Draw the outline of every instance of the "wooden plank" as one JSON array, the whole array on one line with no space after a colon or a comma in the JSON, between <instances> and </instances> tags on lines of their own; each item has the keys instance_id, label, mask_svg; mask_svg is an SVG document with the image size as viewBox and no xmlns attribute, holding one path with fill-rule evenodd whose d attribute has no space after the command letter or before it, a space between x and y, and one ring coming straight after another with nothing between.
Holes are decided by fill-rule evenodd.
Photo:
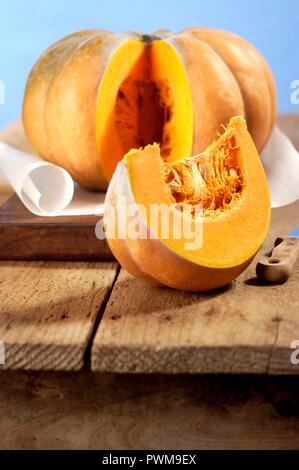
<instances>
[{"instance_id":1,"label":"wooden plank","mask_svg":"<svg viewBox=\"0 0 299 470\"><path fill-rule=\"evenodd\" d=\"M218 294L212 298L195 296L191 297L180 293L159 292L134 281L126 274L121 275L95 339L92 352L92 367L94 371L104 371L124 373L248 373L299 374L299 368L290 363L290 345L293 340L298 338L299 323L298 314L299 305L298 301L291 306L286 306L281 295L282 290L269 288L269 292L257 300L260 290L259 286L251 286L250 293L246 284L252 280L252 273L248 270L233 286L234 293L228 292ZM279 342L276 338L280 324L286 325L284 336L280 333ZM289 285L286 294L293 297L298 290ZM137 287L140 292L132 303L132 296ZM299 279L297 272L297 284Z\"/></svg>"},{"instance_id":2,"label":"wooden plank","mask_svg":"<svg viewBox=\"0 0 299 470\"><path fill-rule=\"evenodd\" d=\"M93 344L92 353L92 368L96 371L152 373L156 372L175 373L209 373L220 372L286 374L299 374L299 366L294 366L290 360L291 350L290 345L293 340L299 339L299 299L298 295L299 275L299 266L286 284L277 286L260 286L255 277L256 259L237 280L226 288L203 295L178 292L170 289L149 286L133 278L123 271L118 278ZM299 200L294 204L272 211L271 231L263 250L268 250L277 234L285 234L299 224ZM298 130L298 118L289 121L293 130L295 121ZM286 121L283 129L287 131Z\"/></svg>"},{"instance_id":3,"label":"wooden plank","mask_svg":"<svg viewBox=\"0 0 299 470\"><path fill-rule=\"evenodd\" d=\"M162 449L299 449L299 385L297 377L207 376L135 376L129 375L95 374L85 372L67 373L34 373L9 371L0 374L0 449L66 449L102 449L107 450Z\"/></svg>"},{"instance_id":4,"label":"wooden plank","mask_svg":"<svg viewBox=\"0 0 299 470\"><path fill-rule=\"evenodd\" d=\"M98 216L50 217L38 217L27 210L17 196L14 195L0 207L0 260L72 260L76 261L81 260L113 260L114 258L108 246L106 240L100 240L96 237L95 230L96 225L102 218Z\"/></svg>"},{"instance_id":5,"label":"wooden plank","mask_svg":"<svg viewBox=\"0 0 299 470\"><path fill-rule=\"evenodd\" d=\"M77 370L83 367L86 352L102 307L111 290L118 268L116 263L106 263L18 262L0 262L0 340L4 342L6 351L6 362L0 369ZM59 250L61 228L58 222L50 231L50 219L34 217L24 209L20 202L15 197L2 208L0 235L0 256L17 257L16 252L26 257L49 257L49 253L62 258L62 254ZM97 244L97 240L94 235L94 221L89 220L79 228L80 223L73 221L77 231L76 237L68 232L65 240L68 244L69 255L77 259L83 244L84 251L94 259L98 256L109 257ZM0 133L0 139L28 152L33 151L24 135L21 122L19 120ZM0 178L0 204L11 194L11 188ZM92 249L89 253L86 247L88 239L92 245ZM22 235L18 232L20 224L22 226ZM23 233L24 224L28 234ZM14 209L13 216L11 212L12 202ZM6 224L3 228L3 218ZM5 227L5 239L3 233Z\"/></svg>"},{"instance_id":6,"label":"wooden plank","mask_svg":"<svg viewBox=\"0 0 299 470\"><path fill-rule=\"evenodd\" d=\"M95 234L95 226L102 218L98 216L38 217L27 210L16 195L14 195L0 207L0 260L93 260L113 260L114 258L105 240L99 240ZM34 153L25 136L21 121L17 121L0 134L0 139L20 149L30 153ZM0 185L0 202L6 200L6 196L11 191L3 181Z\"/></svg>"},{"instance_id":7,"label":"wooden plank","mask_svg":"<svg viewBox=\"0 0 299 470\"><path fill-rule=\"evenodd\" d=\"M77 370L83 367L85 353L94 328L100 310L111 290L118 268L116 263L107 263L36 262L0 262L0 339L5 345L5 363L0 369L64 370Z\"/></svg>"},{"instance_id":8,"label":"wooden plank","mask_svg":"<svg viewBox=\"0 0 299 470\"><path fill-rule=\"evenodd\" d=\"M98 371L152 373L156 372L173 373L212 373L216 372L243 373L299 373L299 366L295 367L290 361L290 345L292 341L299 338L299 299L298 294L299 264L295 273L286 284L274 286L260 286L255 277L255 261L234 283L226 288L206 294L190 294L165 288L149 286L122 271L116 283L94 341L92 351L92 369ZM274 222L295 220L299 213L299 203L295 203L289 216L281 218L274 216L271 239L277 226ZM280 210L281 215L287 213Z\"/></svg>"}]
</instances>

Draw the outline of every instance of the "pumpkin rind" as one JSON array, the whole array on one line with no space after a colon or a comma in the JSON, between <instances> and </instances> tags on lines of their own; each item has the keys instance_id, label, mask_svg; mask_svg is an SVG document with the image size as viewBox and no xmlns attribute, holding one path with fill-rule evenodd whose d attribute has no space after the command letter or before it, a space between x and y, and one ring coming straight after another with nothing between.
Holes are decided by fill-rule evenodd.
<instances>
[{"instance_id":1,"label":"pumpkin rind","mask_svg":"<svg viewBox=\"0 0 299 470\"><path fill-rule=\"evenodd\" d=\"M263 148L269 137L273 128L276 116L276 99L275 84L268 64L254 47L242 38L232 33L224 31L196 27L185 30L186 32L210 45L222 59L233 74L238 84L242 97L244 105L244 113L247 122L248 128L259 151Z\"/></svg>"},{"instance_id":2,"label":"pumpkin rind","mask_svg":"<svg viewBox=\"0 0 299 470\"><path fill-rule=\"evenodd\" d=\"M171 199L162 180L160 168L161 162L158 146L149 146L145 149L129 153L118 165L108 189L106 200L107 205L104 217L107 240L112 251L122 266L132 274L148 282L162 284L178 289L201 292L220 287L230 282L240 274L249 264L265 239L270 224L270 197L266 178L255 147L242 118L238 117L231 120L226 133L230 132L236 141L244 176L244 185L241 199L236 206L226 208L212 217L203 215L203 245L194 251L185 249L184 239L178 239L170 234L169 238L162 238L160 230L155 230L156 237L151 237L153 228L149 215L152 204L170 204ZM142 236L130 237L128 232L120 237L114 230L118 217L125 217L126 227L130 226L134 217L130 208L127 212L118 203L120 196L125 198L127 208L136 207L138 213L140 207L146 208L145 214L139 211L139 220L146 237ZM213 146L220 145L222 137ZM206 156L213 150L209 146Z\"/></svg>"},{"instance_id":3,"label":"pumpkin rind","mask_svg":"<svg viewBox=\"0 0 299 470\"><path fill-rule=\"evenodd\" d=\"M178 51L185 66L189 81L193 104L194 122L193 147L192 154L198 153L204 150L216 136L216 130L220 131L222 125L226 125L231 117L235 115L244 115L244 109L242 97L237 83L232 73L219 56L210 46L203 41L196 39L186 32L167 39L175 48ZM198 58L194 62L194 56Z\"/></svg>"}]
</instances>

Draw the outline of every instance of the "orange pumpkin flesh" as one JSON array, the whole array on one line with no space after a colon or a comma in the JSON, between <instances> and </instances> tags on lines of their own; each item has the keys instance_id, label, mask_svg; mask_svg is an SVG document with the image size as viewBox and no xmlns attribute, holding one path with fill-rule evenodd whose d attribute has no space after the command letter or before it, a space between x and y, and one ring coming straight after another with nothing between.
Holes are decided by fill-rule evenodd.
<instances>
[{"instance_id":1,"label":"orange pumpkin flesh","mask_svg":"<svg viewBox=\"0 0 299 470\"><path fill-rule=\"evenodd\" d=\"M161 154L164 159L169 161L176 160L183 155L190 155L192 148L193 118L191 97L186 73L182 63L174 49L165 42L155 40L149 45L135 39L130 39L125 42L114 55L107 68L102 82L98 99L97 110L97 140L99 152L101 156L106 177L110 180L117 164L130 149L148 145L154 142L160 143Z\"/></svg>"},{"instance_id":2,"label":"orange pumpkin flesh","mask_svg":"<svg viewBox=\"0 0 299 470\"><path fill-rule=\"evenodd\" d=\"M117 164L131 148L159 142L163 159L168 162L202 152L216 136L217 132L235 115L244 115L258 150L264 146L273 127L275 115L275 90L273 78L268 66L258 52L244 40L230 33L204 28L192 28L177 34L163 31L154 36L143 36L136 33L116 34L100 30L84 31L70 35L52 46L45 52L31 72L26 89L23 107L23 121L27 136L35 150L47 160L66 168L79 183L90 189L106 189Z\"/></svg>"},{"instance_id":3,"label":"orange pumpkin flesh","mask_svg":"<svg viewBox=\"0 0 299 470\"><path fill-rule=\"evenodd\" d=\"M245 269L264 241L268 230L270 219L270 199L266 178L256 149L242 116L231 119L225 133L201 154L191 158L169 163L163 162L158 145L148 146L144 149L130 151L118 166L109 187L106 200L107 208L104 219L108 242L112 251L123 267L134 275L152 283L166 285L174 288L192 291L204 291L222 286L230 282ZM199 249L186 249L187 243L191 241L183 236L177 239L170 230L169 238L163 238L162 223L153 227L151 217L151 204L176 205L176 211L186 205L192 208L198 203L202 203L203 243ZM120 196L124 197L128 204L140 204L145 210L141 215L141 223L145 225L148 235L155 231L155 237L115 237L114 226L117 216L116 212L121 210L118 205ZM129 211L125 215L127 229L134 219ZM192 220L192 224L197 224L196 215Z\"/></svg>"}]
</instances>

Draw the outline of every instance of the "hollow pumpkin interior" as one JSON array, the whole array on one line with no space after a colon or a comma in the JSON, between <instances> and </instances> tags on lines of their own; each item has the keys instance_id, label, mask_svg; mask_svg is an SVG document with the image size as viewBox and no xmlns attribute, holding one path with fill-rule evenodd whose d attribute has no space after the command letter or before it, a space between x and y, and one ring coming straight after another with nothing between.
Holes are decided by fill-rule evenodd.
<instances>
[{"instance_id":1,"label":"hollow pumpkin interior","mask_svg":"<svg viewBox=\"0 0 299 470\"><path fill-rule=\"evenodd\" d=\"M107 67L102 80L99 92L97 106L97 143L107 178L111 178L116 165L130 149L142 147L155 142L160 145L161 157L166 161L175 161L183 155L187 156L191 154L193 134L193 118L191 94L187 76L181 60L172 46L165 41L155 40L148 44L136 39L128 39L117 50L112 57Z\"/></svg>"},{"instance_id":2,"label":"hollow pumpkin interior","mask_svg":"<svg viewBox=\"0 0 299 470\"><path fill-rule=\"evenodd\" d=\"M181 256L199 265L214 268L228 268L242 264L256 253L266 237L270 220L270 199L267 181L256 149L242 116L231 119L226 131L204 152L199 155L174 162L165 162L161 157L159 145L151 145L139 150L131 150L126 156L124 160L134 201L144 207L148 226L151 230L156 230L158 238ZM195 224L202 223L203 231L203 244L199 249L193 250L185 249L188 242L184 234L177 239L170 230L169 236L163 239L161 224L153 228L150 215L152 204L171 205L181 212L184 207L188 206L195 234ZM199 215L194 209L200 206Z\"/></svg>"}]
</instances>

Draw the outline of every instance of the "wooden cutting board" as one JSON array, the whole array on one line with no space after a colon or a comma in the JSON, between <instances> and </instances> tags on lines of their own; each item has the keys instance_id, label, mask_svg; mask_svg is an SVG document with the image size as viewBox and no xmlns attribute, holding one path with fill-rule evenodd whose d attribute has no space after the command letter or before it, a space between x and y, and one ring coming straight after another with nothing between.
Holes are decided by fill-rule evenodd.
<instances>
[{"instance_id":1,"label":"wooden cutting board","mask_svg":"<svg viewBox=\"0 0 299 470\"><path fill-rule=\"evenodd\" d=\"M0 208L0 260L111 260L113 257L105 240L99 240L95 234L95 228L97 223L101 218L97 216L39 217L27 210L16 195L14 193Z\"/></svg>"},{"instance_id":2,"label":"wooden cutting board","mask_svg":"<svg viewBox=\"0 0 299 470\"><path fill-rule=\"evenodd\" d=\"M17 196L14 194L0 206L0 260L109 260L113 258L106 241L96 238L95 231L96 224L100 220L99 216L40 217L33 214L23 205ZM25 136L20 122L17 123L2 134L0 138L22 150L33 152Z\"/></svg>"}]
</instances>

